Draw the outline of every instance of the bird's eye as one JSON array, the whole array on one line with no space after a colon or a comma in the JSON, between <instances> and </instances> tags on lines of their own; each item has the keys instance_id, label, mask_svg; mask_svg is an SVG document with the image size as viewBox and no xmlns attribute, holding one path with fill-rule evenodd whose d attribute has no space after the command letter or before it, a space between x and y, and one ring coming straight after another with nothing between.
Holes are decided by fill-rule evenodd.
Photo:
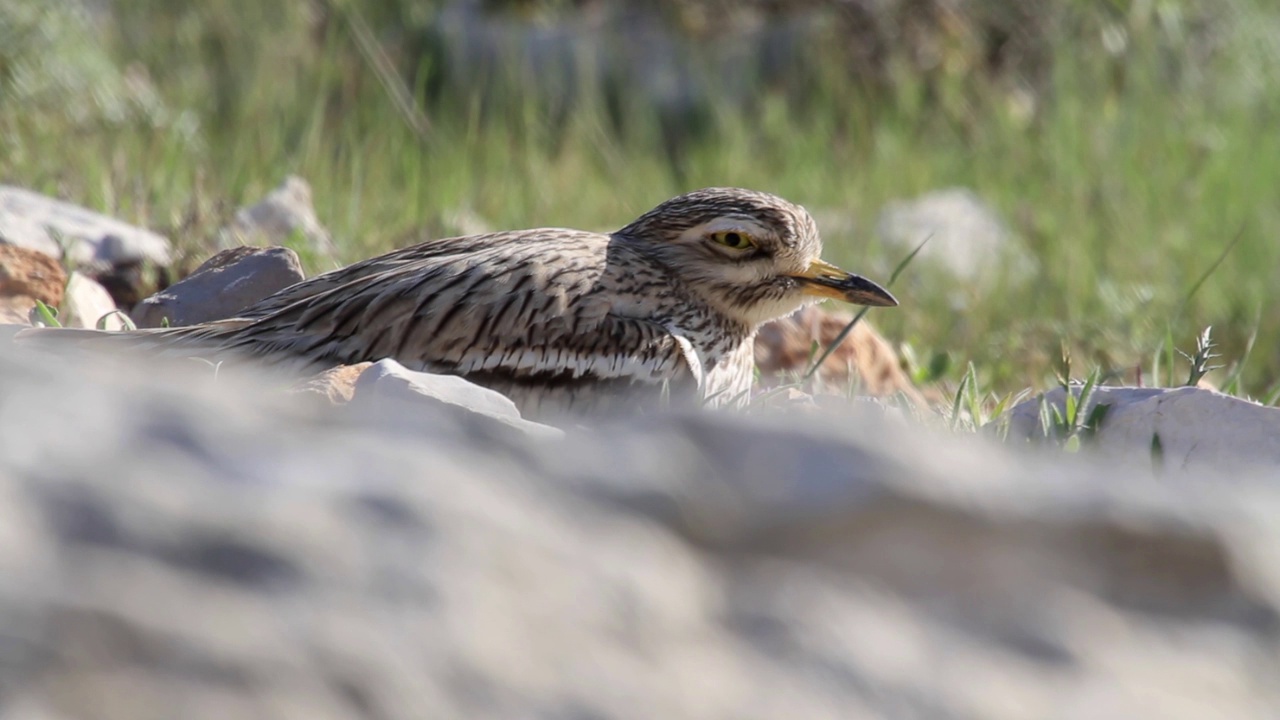
<instances>
[{"instance_id":1,"label":"bird's eye","mask_svg":"<svg viewBox=\"0 0 1280 720\"><path fill-rule=\"evenodd\" d=\"M712 240L717 243L736 250L745 250L754 246L754 243L749 235L736 231L724 231L711 234Z\"/></svg>"}]
</instances>

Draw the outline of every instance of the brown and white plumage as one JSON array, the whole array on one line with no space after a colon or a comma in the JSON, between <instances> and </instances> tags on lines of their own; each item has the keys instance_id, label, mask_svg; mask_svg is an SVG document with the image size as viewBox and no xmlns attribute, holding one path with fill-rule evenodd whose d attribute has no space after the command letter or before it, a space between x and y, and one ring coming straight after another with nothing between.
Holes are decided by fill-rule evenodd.
<instances>
[{"instance_id":1,"label":"brown and white plumage","mask_svg":"<svg viewBox=\"0 0 1280 720\"><path fill-rule=\"evenodd\" d=\"M556 228L505 232L429 241L376 257L293 285L251 307L236 318L191 327L112 333L112 341L181 354L246 355L270 364L318 368L390 357L413 369L458 375L510 396L528 417L637 407L660 397L706 399L719 404L746 397L752 378L752 343L757 326L825 296L873 306L897 304L880 286L821 262L817 227L805 209L769 194L734 188L709 188L672 198L611 235ZM83 338L88 331L26 330L18 336L29 343Z\"/></svg>"}]
</instances>

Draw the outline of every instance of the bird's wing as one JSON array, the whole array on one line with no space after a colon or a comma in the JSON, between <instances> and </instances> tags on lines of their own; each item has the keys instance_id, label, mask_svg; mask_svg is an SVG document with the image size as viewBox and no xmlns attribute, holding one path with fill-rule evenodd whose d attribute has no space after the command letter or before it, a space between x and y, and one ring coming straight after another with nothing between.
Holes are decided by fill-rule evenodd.
<instances>
[{"instance_id":1,"label":"bird's wing","mask_svg":"<svg viewBox=\"0 0 1280 720\"><path fill-rule=\"evenodd\" d=\"M690 343L678 331L649 318L629 316L618 311L610 278L618 276L607 264L642 260L617 247L610 248L607 236L556 229L466 237L409 248L302 282L249 309L242 320L250 321L223 334L219 344L261 356L298 355L329 363L351 363L391 357L410 367L462 375L480 374L550 382L586 379L622 379L642 382L689 381L701 385L702 367Z\"/></svg>"}]
</instances>

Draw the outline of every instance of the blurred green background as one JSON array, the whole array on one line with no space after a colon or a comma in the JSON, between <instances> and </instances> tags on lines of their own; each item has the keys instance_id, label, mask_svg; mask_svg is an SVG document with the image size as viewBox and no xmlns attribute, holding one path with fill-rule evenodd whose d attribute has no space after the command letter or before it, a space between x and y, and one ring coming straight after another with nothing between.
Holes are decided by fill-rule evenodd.
<instances>
[{"instance_id":1,"label":"blurred green background","mask_svg":"<svg viewBox=\"0 0 1280 720\"><path fill-rule=\"evenodd\" d=\"M195 262L210 252L210 239L236 206L255 201L292 172L311 182L317 214L339 240L344 263L429 235L458 233L479 223L498 229L553 225L613 230L668 196L705 185L738 185L775 192L813 209L824 231L828 259L883 280L911 247L884 237L882 218L891 203L947 188L969 188L1002 219L1013 254L978 248L977 273L957 274L943 264L916 260L893 286L903 307L869 316L880 331L920 359L922 379L953 383L971 360L984 386L1003 393L1049 382L1065 345L1077 372L1095 366L1130 384L1168 342L1189 351L1203 326L1213 325L1228 377L1239 369L1236 392L1266 398L1280 381L1280 308L1276 307L1280 246L1280 5L1271 0L950 0L596 1L228 0L0 0L0 181L60 196L164 232ZM313 258L312 271L334 264Z\"/></svg>"}]
</instances>

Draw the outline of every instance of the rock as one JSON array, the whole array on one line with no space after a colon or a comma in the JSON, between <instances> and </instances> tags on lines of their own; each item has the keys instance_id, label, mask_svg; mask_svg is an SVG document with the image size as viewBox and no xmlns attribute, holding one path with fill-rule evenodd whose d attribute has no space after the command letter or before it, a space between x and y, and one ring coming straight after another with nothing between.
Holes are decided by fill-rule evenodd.
<instances>
[{"instance_id":1,"label":"rock","mask_svg":"<svg viewBox=\"0 0 1280 720\"><path fill-rule=\"evenodd\" d=\"M246 308L271 294L305 279L298 255L290 248L276 247L263 248L243 246L221 251L201 265L185 279L143 300L133 309L132 316L139 327L161 327L166 317L170 326L190 325L233 317Z\"/></svg>"},{"instance_id":2,"label":"rock","mask_svg":"<svg viewBox=\"0 0 1280 720\"><path fill-rule=\"evenodd\" d=\"M910 251L928 238L918 258L939 263L957 277L968 282L986 283L994 280L997 274L1003 279L1026 280L1035 270L1034 258L1018 244L999 215L973 192L963 188L952 188L929 193L913 200L891 202L883 209L877 221L878 234L885 240L898 246L901 251Z\"/></svg>"},{"instance_id":3,"label":"rock","mask_svg":"<svg viewBox=\"0 0 1280 720\"><path fill-rule=\"evenodd\" d=\"M1086 419L1096 404L1110 406L1089 446L1126 471L1156 471L1162 474L1211 475L1263 468L1273 473L1280 471L1280 410L1201 388L1190 387L1170 388L1098 387L1083 412ZM1008 413L1009 439L1043 438L1039 416L1039 398L1020 403ZM1059 387L1040 396L1064 413L1065 390Z\"/></svg>"},{"instance_id":4,"label":"rock","mask_svg":"<svg viewBox=\"0 0 1280 720\"><path fill-rule=\"evenodd\" d=\"M77 271L71 273L65 292L65 301L59 308L58 321L63 327L76 328L99 328L99 322L103 322L102 329L113 330L125 329L125 322L110 295L100 284Z\"/></svg>"},{"instance_id":5,"label":"rock","mask_svg":"<svg viewBox=\"0 0 1280 720\"><path fill-rule=\"evenodd\" d=\"M0 296L0 324L6 325L10 324L29 325L31 313L36 306L37 300L29 296L19 295L11 295L9 296Z\"/></svg>"},{"instance_id":6,"label":"rock","mask_svg":"<svg viewBox=\"0 0 1280 720\"><path fill-rule=\"evenodd\" d=\"M83 266L88 271L104 271L115 266L147 262L159 266L167 266L171 260L170 242L163 236L73 204L17 187L0 186L0 242L39 251L55 259L64 259L77 268ZM58 241L58 236L62 236L66 249Z\"/></svg>"},{"instance_id":7,"label":"rock","mask_svg":"<svg viewBox=\"0 0 1280 720\"><path fill-rule=\"evenodd\" d=\"M864 319L858 323L850 333L822 364L817 375L826 390L842 394L855 385L860 393L873 396L891 396L901 394L922 408L928 404L903 370L896 353L886 340ZM831 344L853 318L851 313L826 311L817 306L810 306L784 318L765 324L757 334L754 349L755 362L761 373L761 383L766 387L788 382L807 371L812 359L813 342L819 342L818 355Z\"/></svg>"},{"instance_id":8,"label":"rock","mask_svg":"<svg viewBox=\"0 0 1280 720\"><path fill-rule=\"evenodd\" d=\"M58 262L45 254L25 248L0 244L0 297L20 296L30 299L34 306L34 300L39 300L52 307L57 307L62 304L64 289L67 283L67 274Z\"/></svg>"},{"instance_id":9,"label":"rock","mask_svg":"<svg viewBox=\"0 0 1280 720\"><path fill-rule=\"evenodd\" d=\"M326 400L330 405L340 405L349 402L354 395L356 383L362 373L373 364L369 361L352 365L344 365L326 370L296 383L290 388L290 392L314 395Z\"/></svg>"},{"instance_id":10,"label":"rock","mask_svg":"<svg viewBox=\"0 0 1280 720\"><path fill-rule=\"evenodd\" d=\"M789 388L779 391L767 391L758 398L757 402L751 407L762 406L769 410L783 413L798 412L802 413L815 411L818 406L813 396L796 388Z\"/></svg>"},{"instance_id":11,"label":"rock","mask_svg":"<svg viewBox=\"0 0 1280 720\"><path fill-rule=\"evenodd\" d=\"M371 418L400 417L420 411L442 412L463 422L519 432L542 437L560 437L559 429L524 420L513 402L501 393L481 387L459 377L412 371L392 359L383 359L366 368L356 381L350 404L352 410Z\"/></svg>"},{"instance_id":12,"label":"rock","mask_svg":"<svg viewBox=\"0 0 1280 720\"><path fill-rule=\"evenodd\" d=\"M63 305L64 291L67 282L66 272L55 259L36 251L11 245L0 244L0 323L11 324L29 324L30 314L39 300L54 309Z\"/></svg>"},{"instance_id":13,"label":"rock","mask_svg":"<svg viewBox=\"0 0 1280 720\"><path fill-rule=\"evenodd\" d=\"M323 256L332 256L337 252L329 232L320 223L313 208L311 188L304 179L292 175L287 177L281 185L256 204L239 210L230 224L221 231L219 243L225 248L241 243L258 243L281 244L298 234L305 240L311 250Z\"/></svg>"},{"instance_id":14,"label":"rock","mask_svg":"<svg viewBox=\"0 0 1280 720\"><path fill-rule=\"evenodd\" d=\"M471 427L444 403L378 407L383 419L317 412L267 385L167 375L150 366L25 359L0 347L0 629L7 648L0 681L18 693L2 702L12 717L152 720L232 718L746 718L1244 718L1279 717L1280 493L1274 472L1159 481L1075 454L1018 452L983 439L891 424L861 413L777 420L722 412L650 417L574 431L560 441Z\"/></svg>"},{"instance_id":15,"label":"rock","mask_svg":"<svg viewBox=\"0 0 1280 720\"><path fill-rule=\"evenodd\" d=\"M17 322L7 321L3 319L4 315L0 312L0 346L11 347L14 335L30 326L25 319Z\"/></svg>"}]
</instances>

